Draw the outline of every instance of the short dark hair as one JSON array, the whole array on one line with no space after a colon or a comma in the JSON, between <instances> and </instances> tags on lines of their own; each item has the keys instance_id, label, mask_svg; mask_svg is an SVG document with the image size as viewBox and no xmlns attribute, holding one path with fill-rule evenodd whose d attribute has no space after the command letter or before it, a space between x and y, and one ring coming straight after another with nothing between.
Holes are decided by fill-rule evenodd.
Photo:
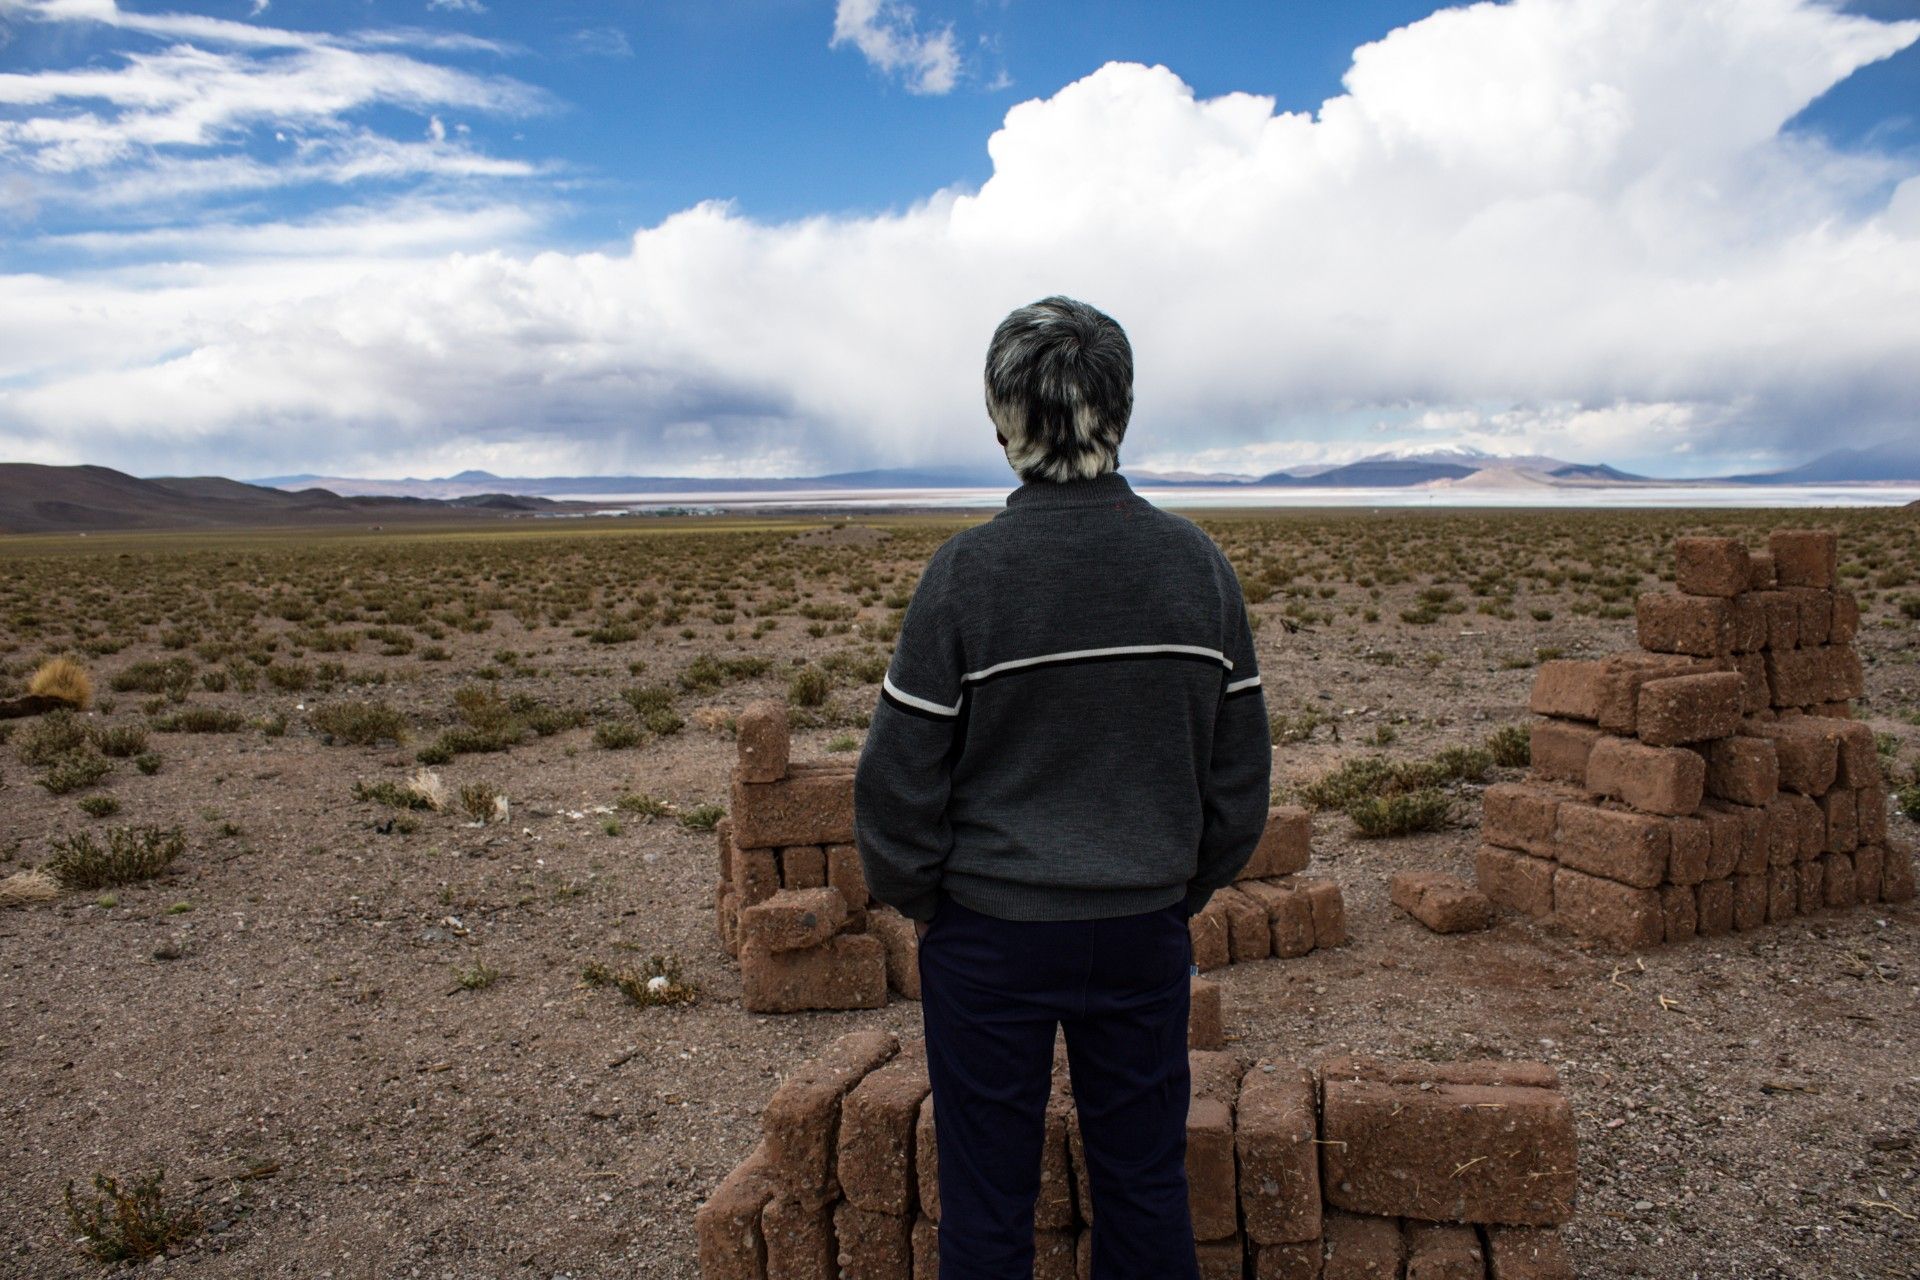
<instances>
[{"instance_id":1,"label":"short dark hair","mask_svg":"<svg viewBox=\"0 0 1920 1280\"><path fill-rule=\"evenodd\" d=\"M1023 480L1063 481L1094 476L1117 469L1119 448L1130 418L1133 400L1133 358L1128 338L1116 321L1090 305L1055 295L1013 311L995 330L984 367L986 403L989 416L1005 440L1008 460Z\"/></svg>"}]
</instances>

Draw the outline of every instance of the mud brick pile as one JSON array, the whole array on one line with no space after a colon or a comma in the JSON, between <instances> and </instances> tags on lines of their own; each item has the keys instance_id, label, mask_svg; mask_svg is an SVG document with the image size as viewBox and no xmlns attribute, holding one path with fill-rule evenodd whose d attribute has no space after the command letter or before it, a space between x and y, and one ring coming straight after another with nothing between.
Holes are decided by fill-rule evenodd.
<instances>
[{"instance_id":1,"label":"mud brick pile","mask_svg":"<svg viewBox=\"0 0 1920 1280\"><path fill-rule=\"evenodd\" d=\"M1854 597L1836 587L1837 540L1830 531L1774 531L1765 552L1754 553L1735 538L1693 537L1676 540L1676 591L1642 594L1636 603L1640 651L1542 664L1532 691L1531 780L1487 789L1477 870L1480 889L1495 902L1625 950L1750 929L1819 911L1912 899L1915 889L1911 852L1888 836L1888 799L1870 727L1853 720L1851 702L1863 692L1863 670L1853 642L1860 615Z\"/></svg>"},{"instance_id":2,"label":"mud brick pile","mask_svg":"<svg viewBox=\"0 0 1920 1280\"><path fill-rule=\"evenodd\" d=\"M1307 811L1294 805L1270 809L1261 841L1234 884L1217 891L1190 921L1194 962L1203 971L1231 964L1274 957L1294 958L1318 948L1343 946L1347 939L1343 897L1334 881L1296 875L1307 868L1311 854L1311 819Z\"/></svg>"},{"instance_id":3,"label":"mud brick pile","mask_svg":"<svg viewBox=\"0 0 1920 1280\"><path fill-rule=\"evenodd\" d=\"M1187 1159L1196 1255L1203 1280L1570 1280L1574 1274L1556 1229L1570 1218L1577 1186L1572 1108L1550 1066L1527 1062L1395 1063L1342 1057L1311 1069L1278 1060L1247 1061L1226 1052L1193 1051ZM762 1140L698 1210L696 1222L702 1280L938 1280L938 1136L922 1043L901 1044L888 1032L848 1034L783 1082L765 1107ZM1089 1272L1092 1212L1081 1137L1065 1072L1058 1067L1046 1117L1035 1225L1035 1280L1085 1280Z\"/></svg>"},{"instance_id":4,"label":"mud brick pile","mask_svg":"<svg viewBox=\"0 0 1920 1280\"><path fill-rule=\"evenodd\" d=\"M870 898L853 838L853 769L851 764L791 762L790 731L785 705L771 701L752 704L738 716L738 754L732 777L730 815L716 825L719 864L716 891L717 928L724 946L741 964L744 1008L761 1014L884 1006L890 991L918 999L917 941L911 921Z\"/></svg>"}]
</instances>

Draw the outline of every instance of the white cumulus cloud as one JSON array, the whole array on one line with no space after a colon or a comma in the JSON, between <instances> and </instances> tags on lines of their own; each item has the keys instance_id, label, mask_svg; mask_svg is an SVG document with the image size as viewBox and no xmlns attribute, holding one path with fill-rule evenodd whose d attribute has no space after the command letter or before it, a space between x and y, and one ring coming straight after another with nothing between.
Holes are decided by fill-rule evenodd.
<instances>
[{"instance_id":1,"label":"white cumulus cloud","mask_svg":"<svg viewBox=\"0 0 1920 1280\"><path fill-rule=\"evenodd\" d=\"M830 48L853 45L874 68L889 76L898 75L910 92L929 95L947 94L956 86L962 63L951 26L925 32L919 29L914 8L896 0L838 0Z\"/></svg>"},{"instance_id":2,"label":"white cumulus cloud","mask_svg":"<svg viewBox=\"0 0 1920 1280\"><path fill-rule=\"evenodd\" d=\"M1920 179L1911 158L1835 150L1781 126L1850 71L1920 40L1920 23L1876 23L1809 0L1516 0L1442 12L1357 51L1342 94L1306 114L1247 93L1201 99L1171 69L1116 63L1010 111L988 144L994 171L979 191L946 190L901 213L764 224L716 202L683 211L609 252L537 251L538 229L501 220L502 245L470 248L497 213L415 207L420 234L359 255L340 226L316 227L311 254L290 225L222 254L182 242L180 259L75 274L0 276L0 455L161 471L429 473L479 464L497 472L788 473L896 464L993 460L978 371L990 329L1009 308L1055 291L1087 298L1129 327L1139 367L1127 464L1248 469L1390 447L1451 443L1680 472L1885 438L1912 428L1920 368Z\"/></svg>"}]
</instances>

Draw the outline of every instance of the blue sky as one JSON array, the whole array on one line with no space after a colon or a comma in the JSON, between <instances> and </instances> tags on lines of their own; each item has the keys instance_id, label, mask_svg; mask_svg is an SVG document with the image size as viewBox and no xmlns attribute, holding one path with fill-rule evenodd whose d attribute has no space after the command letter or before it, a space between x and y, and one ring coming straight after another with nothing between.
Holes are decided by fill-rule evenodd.
<instances>
[{"instance_id":1,"label":"blue sky","mask_svg":"<svg viewBox=\"0 0 1920 1280\"><path fill-rule=\"evenodd\" d=\"M0 295L20 326L0 360L0 455L165 470L795 470L992 459L977 433L977 346L1005 307L1059 287L1108 304L1142 343L1142 403L1130 455L1146 464L1242 470L1447 444L1604 460L1666 474L1794 461L1834 442L1872 443L1912 423L1916 389L1895 360L1920 234L1920 0L1525 0L1438 13L1433 3L1214 3L835 0L405 0L0 0Z\"/></svg>"}]
</instances>

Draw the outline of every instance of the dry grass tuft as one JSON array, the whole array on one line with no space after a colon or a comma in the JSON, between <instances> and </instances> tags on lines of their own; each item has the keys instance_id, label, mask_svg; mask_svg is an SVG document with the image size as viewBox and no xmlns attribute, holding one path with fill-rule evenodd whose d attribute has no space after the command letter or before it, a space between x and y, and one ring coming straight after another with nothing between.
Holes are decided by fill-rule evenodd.
<instances>
[{"instance_id":1,"label":"dry grass tuft","mask_svg":"<svg viewBox=\"0 0 1920 1280\"><path fill-rule=\"evenodd\" d=\"M52 876L40 870L28 870L0 878L0 908L27 905L56 899L60 892L59 882Z\"/></svg>"},{"instance_id":2,"label":"dry grass tuft","mask_svg":"<svg viewBox=\"0 0 1920 1280\"><path fill-rule=\"evenodd\" d=\"M91 705L93 697L93 683L86 670L73 660L63 657L54 657L41 664L31 677L28 688L29 696L58 697L81 710Z\"/></svg>"}]
</instances>

